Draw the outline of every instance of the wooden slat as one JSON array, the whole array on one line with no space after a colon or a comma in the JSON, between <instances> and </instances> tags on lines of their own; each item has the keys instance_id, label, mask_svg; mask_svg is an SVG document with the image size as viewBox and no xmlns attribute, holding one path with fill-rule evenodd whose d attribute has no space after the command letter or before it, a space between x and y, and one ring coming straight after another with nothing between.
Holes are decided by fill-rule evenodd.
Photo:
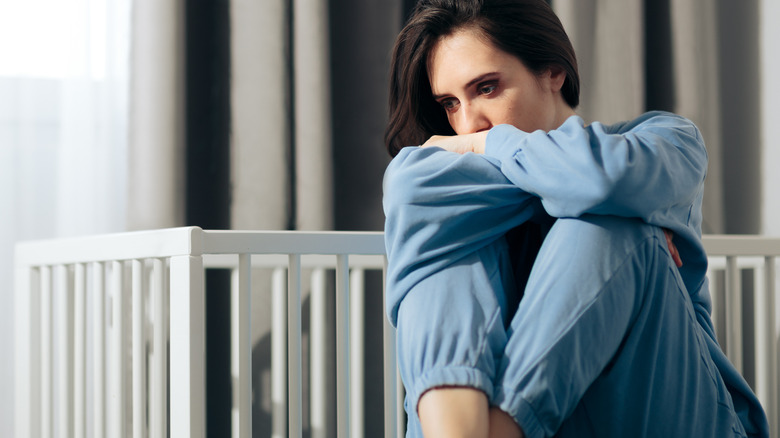
<instances>
[{"instance_id":1,"label":"wooden slat","mask_svg":"<svg viewBox=\"0 0 780 438\"><path fill-rule=\"evenodd\" d=\"M272 319L271 342L271 388L272 410L272 438L287 438L287 411L288 407L287 386L288 377L287 368L288 347L287 338L288 330L287 317L288 313L287 308L287 278L288 274L287 269L280 268L273 270L272 281Z\"/></svg>"},{"instance_id":2,"label":"wooden slat","mask_svg":"<svg viewBox=\"0 0 780 438\"><path fill-rule=\"evenodd\" d=\"M741 275L739 267L737 264L737 258L733 256L727 257L726 280L726 294L727 300L726 307L726 331L727 335L726 346L726 355L741 375L743 372L742 335L743 331L742 326L742 304Z\"/></svg>"},{"instance_id":3,"label":"wooden slat","mask_svg":"<svg viewBox=\"0 0 780 438\"><path fill-rule=\"evenodd\" d=\"M151 284L151 299L153 304L152 317L152 329L153 327L150 371L149 414L150 438L167 438L168 418L167 404L168 393L167 389L168 383L168 357L167 346L168 342L167 307L167 277L166 260L155 257L152 261Z\"/></svg>"},{"instance_id":4,"label":"wooden slat","mask_svg":"<svg viewBox=\"0 0 780 438\"><path fill-rule=\"evenodd\" d=\"M350 354L349 341L350 325L349 308L350 299L348 255L339 255L337 259L336 280L336 313L337 373L336 377L337 393L337 437L351 437L349 420L350 404Z\"/></svg>"},{"instance_id":5,"label":"wooden slat","mask_svg":"<svg viewBox=\"0 0 780 438\"><path fill-rule=\"evenodd\" d=\"M365 277L363 269L351 269L349 280L350 303L349 301L350 317L349 338L350 366L349 370L350 388L350 410L349 414L350 420L350 433L353 438L363 438L365 427L364 389L365 377L365 363L364 359L365 329L364 317L365 303Z\"/></svg>"},{"instance_id":6,"label":"wooden slat","mask_svg":"<svg viewBox=\"0 0 780 438\"><path fill-rule=\"evenodd\" d=\"M132 410L133 438L143 438L147 436L146 425L147 400L146 387L146 343L145 328L146 320L144 312L145 308L145 269L143 260L135 259L132 263L132 355Z\"/></svg>"},{"instance_id":7,"label":"wooden slat","mask_svg":"<svg viewBox=\"0 0 780 438\"><path fill-rule=\"evenodd\" d=\"M51 267L45 266L40 268L41 278L41 297L40 301L41 309L41 342L40 346L41 350L41 436L44 438L51 438L53 434L53 393L52 389L53 379L53 368L52 364L53 354L53 346L52 339L53 335L52 312L52 278Z\"/></svg>"},{"instance_id":8,"label":"wooden slat","mask_svg":"<svg viewBox=\"0 0 780 438\"><path fill-rule=\"evenodd\" d=\"M125 322L124 287L124 263L120 261L113 261L111 265L110 283L112 308L111 329L111 348L110 373L109 398L108 402L110 407L109 418L109 432L112 437L121 438L125 436L126 426L127 405L126 390L127 370Z\"/></svg>"},{"instance_id":9,"label":"wooden slat","mask_svg":"<svg viewBox=\"0 0 780 438\"><path fill-rule=\"evenodd\" d=\"M57 335L58 353L57 378L58 397L57 410L57 427L60 437L71 437L73 432L72 428L73 424L73 352L74 348L72 331L73 325L73 301L74 297L69 266L57 266L56 271L57 314Z\"/></svg>"},{"instance_id":10,"label":"wooden slat","mask_svg":"<svg viewBox=\"0 0 780 438\"><path fill-rule=\"evenodd\" d=\"M238 266L233 272L231 295L231 368L233 387L232 432L233 438L250 438L252 429L251 396L252 383L251 376L251 256L247 254L240 254Z\"/></svg>"},{"instance_id":11,"label":"wooden slat","mask_svg":"<svg viewBox=\"0 0 780 438\"><path fill-rule=\"evenodd\" d=\"M175 437L204 438L206 433L205 384L205 279L201 257L185 256L179 256L170 258L170 308L175 310L170 313L170 436Z\"/></svg>"},{"instance_id":12,"label":"wooden slat","mask_svg":"<svg viewBox=\"0 0 780 438\"><path fill-rule=\"evenodd\" d=\"M302 438L302 370L301 347L302 340L301 315L301 267L299 254L291 254L289 257L288 278L288 389L289 405L288 409L289 421L289 438Z\"/></svg>"},{"instance_id":13,"label":"wooden slat","mask_svg":"<svg viewBox=\"0 0 780 438\"><path fill-rule=\"evenodd\" d=\"M81 263L74 266L74 313L73 317L74 325L74 363L73 370L74 388L73 407L74 423L73 436L78 437L86 437L86 420L87 407L86 402L86 366L87 362L86 341L86 322L87 318L86 299L86 265Z\"/></svg>"},{"instance_id":14,"label":"wooden slat","mask_svg":"<svg viewBox=\"0 0 780 438\"><path fill-rule=\"evenodd\" d=\"M106 321L105 298L106 294L105 285L105 267L103 263L92 263L93 313L93 397L92 414L93 422L93 436L106 436L106 405L105 401L106 387L105 367L106 367L105 343Z\"/></svg>"},{"instance_id":15,"label":"wooden slat","mask_svg":"<svg viewBox=\"0 0 780 438\"><path fill-rule=\"evenodd\" d=\"M326 364L328 363L329 327L327 323L327 278L325 269L317 268L312 271L311 278L310 309L310 356L309 360L310 378L310 414L311 434L312 438L327 438L329 425L328 412L328 375L326 375Z\"/></svg>"}]
</instances>

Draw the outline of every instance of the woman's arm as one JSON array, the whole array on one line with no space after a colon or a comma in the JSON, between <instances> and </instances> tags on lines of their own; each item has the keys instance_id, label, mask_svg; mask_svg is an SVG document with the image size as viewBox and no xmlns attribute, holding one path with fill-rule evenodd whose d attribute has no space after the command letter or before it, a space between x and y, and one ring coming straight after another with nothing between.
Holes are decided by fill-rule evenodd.
<instances>
[{"instance_id":1,"label":"woman's arm","mask_svg":"<svg viewBox=\"0 0 780 438\"><path fill-rule=\"evenodd\" d=\"M690 225L691 208L700 196L707 165L707 156L700 133L693 123L676 115L656 112L646 114L632 122L615 129L596 123L586 127L580 117L570 117L560 128L547 133L540 131L528 134L507 125L495 126L487 136L485 154L500 159L502 172L521 189L539 196L548 214L557 217L578 217L584 213L637 217L652 224L673 229Z\"/></svg>"},{"instance_id":2,"label":"woman's arm","mask_svg":"<svg viewBox=\"0 0 780 438\"><path fill-rule=\"evenodd\" d=\"M500 163L495 158L474 154L461 155L436 148L409 147L403 149L387 168L384 180L385 241L388 258L387 287L388 313L391 321L395 324L398 305L409 290L422 280L441 271L466 256L494 242L509 230L526 221L542 209L539 199L528 194L509 181L500 170Z\"/></svg>"}]
</instances>

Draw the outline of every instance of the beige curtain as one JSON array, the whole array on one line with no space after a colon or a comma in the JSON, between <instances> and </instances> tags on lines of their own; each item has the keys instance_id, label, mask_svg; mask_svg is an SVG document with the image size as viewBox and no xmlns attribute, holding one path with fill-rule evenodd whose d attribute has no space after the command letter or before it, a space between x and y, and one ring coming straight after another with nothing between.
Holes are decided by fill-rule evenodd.
<instances>
[{"instance_id":1,"label":"beige curtain","mask_svg":"<svg viewBox=\"0 0 780 438\"><path fill-rule=\"evenodd\" d=\"M777 170L780 166L780 142L777 138L776 128L780 125L780 106L778 102L780 98L780 82L776 79L780 70L780 26L780 2L773 0L761 0L761 79L762 99L761 106L762 141L763 149L762 162L764 194L762 202L763 212L763 233L775 236L780 236L780 190L775 189L780 186L780 174ZM780 420L780 407L777 412L767 414ZM780 437L780 429L776 433Z\"/></svg>"},{"instance_id":2,"label":"beige curtain","mask_svg":"<svg viewBox=\"0 0 780 438\"><path fill-rule=\"evenodd\" d=\"M302 230L357 229L380 230L384 221L381 206L381 177L389 158L382 147L382 138L386 116L386 94L390 47L399 29L403 12L400 2L341 0L271 0L265 1L231 0L231 135L232 227L248 229L298 229Z\"/></svg>"},{"instance_id":3,"label":"beige curtain","mask_svg":"<svg viewBox=\"0 0 780 438\"><path fill-rule=\"evenodd\" d=\"M329 2L325 0L293 0L293 55L295 148L296 229L305 230L324 230L333 228L333 172L331 79L330 62Z\"/></svg>"},{"instance_id":4,"label":"beige curtain","mask_svg":"<svg viewBox=\"0 0 780 438\"><path fill-rule=\"evenodd\" d=\"M641 0L555 0L553 5L572 41L577 56L581 80L581 104L577 112L587 121L615 122L638 116L644 111L644 30Z\"/></svg>"},{"instance_id":5,"label":"beige curtain","mask_svg":"<svg viewBox=\"0 0 780 438\"><path fill-rule=\"evenodd\" d=\"M128 171L128 195L127 226L129 230L164 228L184 225L185 206L184 131L184 28L183 2L179 0L133 0L132 35Z\"/></svg>"},{"instance_id":6,"label":"beige curtain","mask_svg":"<svg viewBox=\"0 0 780 438\"><path fill-rule=\"evenodd\" d=\"M723 208L723 191L721 118L718 62L717 27L718 20L716 4L710 0L672 0L671 8L673 44L674 82L677 95L675 112L689 118L699 127L705 140L709 158L709 165L705 187L703 206L704 232L721 233L725 231Z\"/></svg>"},{"instance_id":7,"label":"beige curtain","mask_svg":"<svg viewBox=\"0 0 780 438\"><path fill-rule=\"evenodd\" d=\"M571 39L578 57L582 84L580 114L588 121L614 122L634 117L647 110L646 91L646 62L672 62L672 86L670 91L673 107L667 109L689 118L701 129L709 154L709 168L705 188L703 211L705 233L720 233L725 231L721 163L721 125L718 52L718 26L717 3L707 0L670 0L668 13L671 23L670 30L658 22L656 30L653 21L648 23L643 0L556 0L552 3ZM646 35L652 38L671 38L671 56L667 59L647 59L645 53L647 45ZM672 35L657 35L668 31Z\"/></svg>"},{"instance_id":8,"label":"beige curtain","mask_svg":"<svg viewBox=\"0 0 780 438\"><path fill-rule=\"evenodd\" d=\"M287 34L288 2L284 0L232 0L230 9L231 29L231 184L232 188L231 223L233 229L260 229L279 230L288 228L288 214L290 210L290 184L288 159L290 154L291 131L288 62L289 39Z\"/></svg>"}]
</instances>

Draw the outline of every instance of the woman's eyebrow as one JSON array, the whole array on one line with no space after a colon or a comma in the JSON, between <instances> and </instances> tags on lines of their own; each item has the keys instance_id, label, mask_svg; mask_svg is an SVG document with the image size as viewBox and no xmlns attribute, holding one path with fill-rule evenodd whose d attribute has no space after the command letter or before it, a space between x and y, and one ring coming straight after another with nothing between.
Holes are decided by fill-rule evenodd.
<instances>
[{"instance_id":1,"label":"woman's eyebrow","mask_svg":"<svg viewBox=\"0 0 780 438\"><path fill-rule=\"evenodd\" d=\"M490 76L498 75L500 73L496 71L492 72L488 72L480 75L470 80L469 82L465 84L464 88L469 88L475 84L490 79L494 79ZM438 100L448 95L446 94L434 94L433 96L434 100Z\"/></svg>"}]
</instances>

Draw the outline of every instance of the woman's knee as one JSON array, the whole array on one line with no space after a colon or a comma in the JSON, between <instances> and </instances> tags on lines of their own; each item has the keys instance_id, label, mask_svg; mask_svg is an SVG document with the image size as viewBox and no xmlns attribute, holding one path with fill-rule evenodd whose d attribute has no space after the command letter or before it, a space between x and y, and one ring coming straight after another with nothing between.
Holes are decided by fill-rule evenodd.
<instances>
[{"instance_id":1,"label":"woman's knee","mask_svg":"<svg viewBox=\"0 0 780 438\"><path fill-rule=\"evenodd\" d=\"M557 220L551 230L550 235L565 238L611 240L616 239L643 239L653 234L653 227L639 219L604 215L584 215L577 218L562 218Z\"/></svg>"},{"instance_id":2,"label":"woman's knee","mask_svg":"<svg viewBox=\"0 0 780 438\"><path fill-rule=\"evenodd\" d=\"M609 280L617 270L626 267L625 263L630 260L635 260L629 265L642 266L653 264L649 257L659 253L655 249L654 245L663 242L663 231L636 219L607 216L587 215L579 218L566 218L557 220L545 239L534 264L528 287L532 288L552 282L559 287L569 284L571 288L588 287L595 287ZM639 276L644 269L634 269Z\"/></svg>"},{"instance_id":3,"label":"woman's knee","mask_svg":"<svg viewBox=\"0 0 780 438\"><path fill-rule=\"evenodd\" d=\"M578 218L566 218L558 219L545 239L542 250L551 249L566 252L573 252L583 257L594 257L609 254L615 255L628 254L635 251L636 247L649 239L664 237L661 230L638 219L612 216L596 215L585 215Z\"/></svg>"}]
</instances>

